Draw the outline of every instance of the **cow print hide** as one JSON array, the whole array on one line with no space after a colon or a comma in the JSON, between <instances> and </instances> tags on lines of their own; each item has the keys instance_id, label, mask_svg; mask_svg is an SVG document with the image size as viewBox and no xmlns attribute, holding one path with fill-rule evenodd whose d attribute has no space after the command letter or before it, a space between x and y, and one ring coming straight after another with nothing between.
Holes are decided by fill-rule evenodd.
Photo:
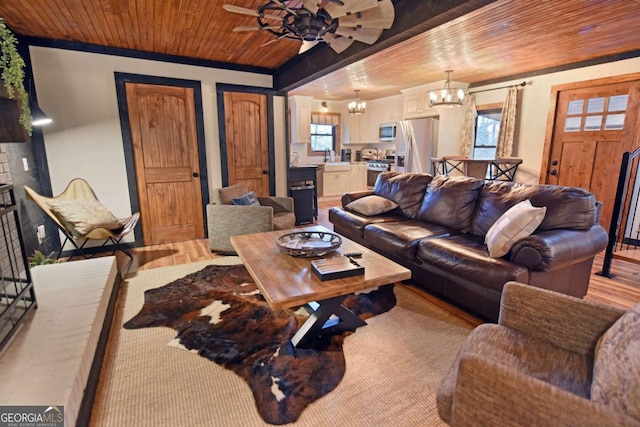
<instances>
[{"instance_id":1,"label":"cow print hide","mask_svg":"<svg viewBox=\"0 0 640 427\"><path fill-rule=\"evenodd\" d=\"M234 372L246 381L252 391L258 411L265 421L272 424L284 424L296 421L306 406L334 389L341 380L346 369L342 345L345 338L350 332L321 338L303 348L294 348L289 340L307 318L290 310L273 310L268 306L244 265L224 266L211 265L161 287L144 291L144 304L140 312L122 326L128 330L146 327L166 326L177 330L176 340L187 349L196 351L201 355ZM343 304L363 319L389 311L396 303L392 284L367 294L350 295Z\"/></svg>"}]
</instances>

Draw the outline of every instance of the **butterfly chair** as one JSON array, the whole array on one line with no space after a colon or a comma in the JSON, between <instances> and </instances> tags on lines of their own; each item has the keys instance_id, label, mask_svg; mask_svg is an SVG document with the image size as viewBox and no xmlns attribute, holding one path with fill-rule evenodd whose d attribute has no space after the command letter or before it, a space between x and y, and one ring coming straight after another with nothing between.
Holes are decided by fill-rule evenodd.
<instances>
[{"instance_id":1,"label":"butterfly chair","mask_svg":"<svg viewBox=\"0 0 640 427\"><path fill-rule=\"evenodd\" d=\"M67 241L71 243L80 254L86 258L88 257L84 250L86 243L91 240L103 241L101 248L110 242L116 247L112 253L117 249L125 253L128 257L133 258L127 249L120 244L121 240L134 229L139 219L139 213L135 213L128 218L118 219L99 202L94 192L86 181L80 178L75 178L70 182L65 190L60 195L53 197L42 196L29 187L24 185L26 197L33 201L53 220L65 237L64 241L56 257L59 257ZM73 258L73 254L69 259Z\"/></svg>"}]
</instances>

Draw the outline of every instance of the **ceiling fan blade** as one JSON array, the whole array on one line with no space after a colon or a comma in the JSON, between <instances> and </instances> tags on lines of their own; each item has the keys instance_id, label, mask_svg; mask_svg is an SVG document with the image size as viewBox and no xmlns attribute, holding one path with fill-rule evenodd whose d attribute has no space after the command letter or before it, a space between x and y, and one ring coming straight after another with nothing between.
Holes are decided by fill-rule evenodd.
<instances>
[{"instance_id":1,"label":"ceiling fan blade","mask_svg":"<svg viewBox=\"0 0 640 427\"><path fill-rule=\"evenodd\" d=\"M315 14L317 13L322 2L321 0L304 0L303 2L303 6L312 13Z\"/></svg>"},{"instance_id":2,"label":"ceiling fan blade","mask_svg":"<svg viewBox=\"0 0 640 427\"><path fill-rule=\"evenodd\" d=\"M395 16L395 12L393 4L391 0L382 0L378 3L378 7L366 10L356 14L353 14L342 17L339 21L339 25L345 27L352 27L375 28L390 29L393 23Z\"/></svg>"},{"instance_id":3,"label":"ceiling fan blade","mask_svg":"<svg viewBox=\"0 0 640 427\"><path fill-rule=\"evenodd\" d=\"M270 0L280 6L283 9L295 16L299 15L297 13L297 12L288 7L284 2L277 0Z\"/></svg>"},{"instance_id":4,"label":"ceiling fan blade","mask_svg":"<svg viewBox=\"0 0 640 427\"><path fill-rule=\"evenodd\" d=\"M339 27L335 32L336 34L351 38L355 40L369 44L375 43L381 35L383 30L382 29L368 28L347 28Z\"/></svg>"},{"instance_id":5,"label":"ceiling fan blade","mask_svg":"<svg viewBox=\"0 0 640 427\"><path fill-rule=\"evenodd\" d=\"M259 17L261 16L265 18L277 20L282 20L282 17L276 15L270 14L263 14L261 15L258 11L234 5L224 4L223 7L226 10L230 12L242 14L252 16Z\"/></svg>"},{"instance_id":6,"label":"ceiling fan blade","mask_svg":"<svg viewBox=\"0 0 640 427\"><path fill-rule=\"evenodd\" d=\"M238 6L226 4L224 4L223 7L226 10L230 12L248 15L257 17L260 14L255 10L246 8Z\"/></svg>"},{"instance_id":7,"label":"ceiling fan blade","mask_svg":"<svg viewBox=\"0 0 640 427\"><path fill-rule=\"evenodd\" d=\"M285 35L282 35L277 37L262 44L261 47L263 47L273 43L279 41L280 39L285 37Z\"/></svg>"},{"instance_id":8,"label":"ceiling fan blade","mask_svg":"<svg viewBox=\"0 0 640 427\"><path fill-rule=\"evenodd\" d=\"M235 32L254 31L259 30L262 28L259 26L238 26L240 27L236 27L231 31Z\"/></svg>"},{"instance_id":9,"label":"ceiling fan blade","mask_svg":"<svg viewBox=\"0 0 640 427\"><path fill-rule=\"evenodd\" d=\"M350 46L354 41L354 40L347 37L337 37L330 33L326 33L322 38L336 53L340 54Z\"/></svg>"},{"instance_id":10,"label":"ceiling fan blade","mask_svg":"<svg viewBox=\"0 0 640 427\"><path fill-rule=\"evenodd\" d=\"M305 41L303 40L299 50L298 54L301 54L307 51L315 46L320 42L318 41Z\"/></svg>"},{"instance_id":11,"label":"ceiling fan blade","mask_svg":"<svg viewBox=\"0 0 640 427\"><path fill-rule=\"evenodd\" d=\"M339 18L351 14L374 8L378 6L378 0L342 0L344 6L334 2L327 3L324 8L329 14L333 18Z\"/></svg>"},{"instance_id":12,"label":"ceiling fan blade","mask_svg":"<svg viewBox=\"0 0 640 427\"><path fill-rule=\"evenodd\" d=\"M281 27L277 27L267 26L262 27L258 25L254 25L256 26L241 26L237 27L232 30L233 32L254 31L266 29L272 29L277 31Z\"/></svg>"}]
</instances>

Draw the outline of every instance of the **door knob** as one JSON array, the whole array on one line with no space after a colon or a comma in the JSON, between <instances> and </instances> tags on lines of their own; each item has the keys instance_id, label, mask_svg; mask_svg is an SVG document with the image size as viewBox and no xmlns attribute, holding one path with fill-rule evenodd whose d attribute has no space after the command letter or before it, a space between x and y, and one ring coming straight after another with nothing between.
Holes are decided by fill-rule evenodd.
<instances>
[{"instance_id":1,"label":"door knob","mask_svg":"<svg viewBox=\"0 0 640 427\"><path fill-rule=\"evenodd\" d=\"M198 177L199 175L199 173L197 172L193 172L192 175L194 177Z\"/></svg>"},{"instance_id":2,"label":"door knob","mask_svg":"<svg viewBox=\"0 0 640 427\"><path fill-rule=\"evenodd\" d=\"M557 175L557 171L554 167L554 169L551 169L549 172L550 175L555 176Z\"/></svg>"},{"instance_id":3,"label":"door knob","mask_svg":"<svg viewBox=\"0 0 640 427\"><path fill-rule=\"evenodd\" d=\"M270 172L269 171L265 169L266 170L262 170L262 174L266 175Z\"/></svg>"}]
</instances>

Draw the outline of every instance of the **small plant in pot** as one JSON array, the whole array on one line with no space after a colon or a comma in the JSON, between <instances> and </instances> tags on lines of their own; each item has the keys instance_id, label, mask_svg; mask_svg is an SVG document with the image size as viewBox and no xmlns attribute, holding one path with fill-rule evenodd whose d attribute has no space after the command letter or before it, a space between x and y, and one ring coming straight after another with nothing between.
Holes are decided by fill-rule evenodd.
<instances>
[{"instance_id":1,"label":"small plant in pot","mask_svg":"<svg viewBox=\"0 0 640 427\"><path fill-rule=\"evenodd\" d=\"M29 96L24 86L24 70L25 64L17 49L17 40L11 30L7 27L3 18L0 18L0 79L6 90L9 99L17 98L20 104L21 109L20 122L30 135L31 133L31 114L29 104Z\"/></svg>"},{"instance_id":2,"label":"small plant in pot","mask_svg":"<svg viewBox=\"0 0 640 427\"><path fill-rule=\"evenodd\" d=\"M32 256L28 257L29 266L32 268L36 266L43 265L58 263L59 261L56 259L52 258L53 252L48 255L44 255L41 251L35 250Z\"/></svg>"}]
</instances>

